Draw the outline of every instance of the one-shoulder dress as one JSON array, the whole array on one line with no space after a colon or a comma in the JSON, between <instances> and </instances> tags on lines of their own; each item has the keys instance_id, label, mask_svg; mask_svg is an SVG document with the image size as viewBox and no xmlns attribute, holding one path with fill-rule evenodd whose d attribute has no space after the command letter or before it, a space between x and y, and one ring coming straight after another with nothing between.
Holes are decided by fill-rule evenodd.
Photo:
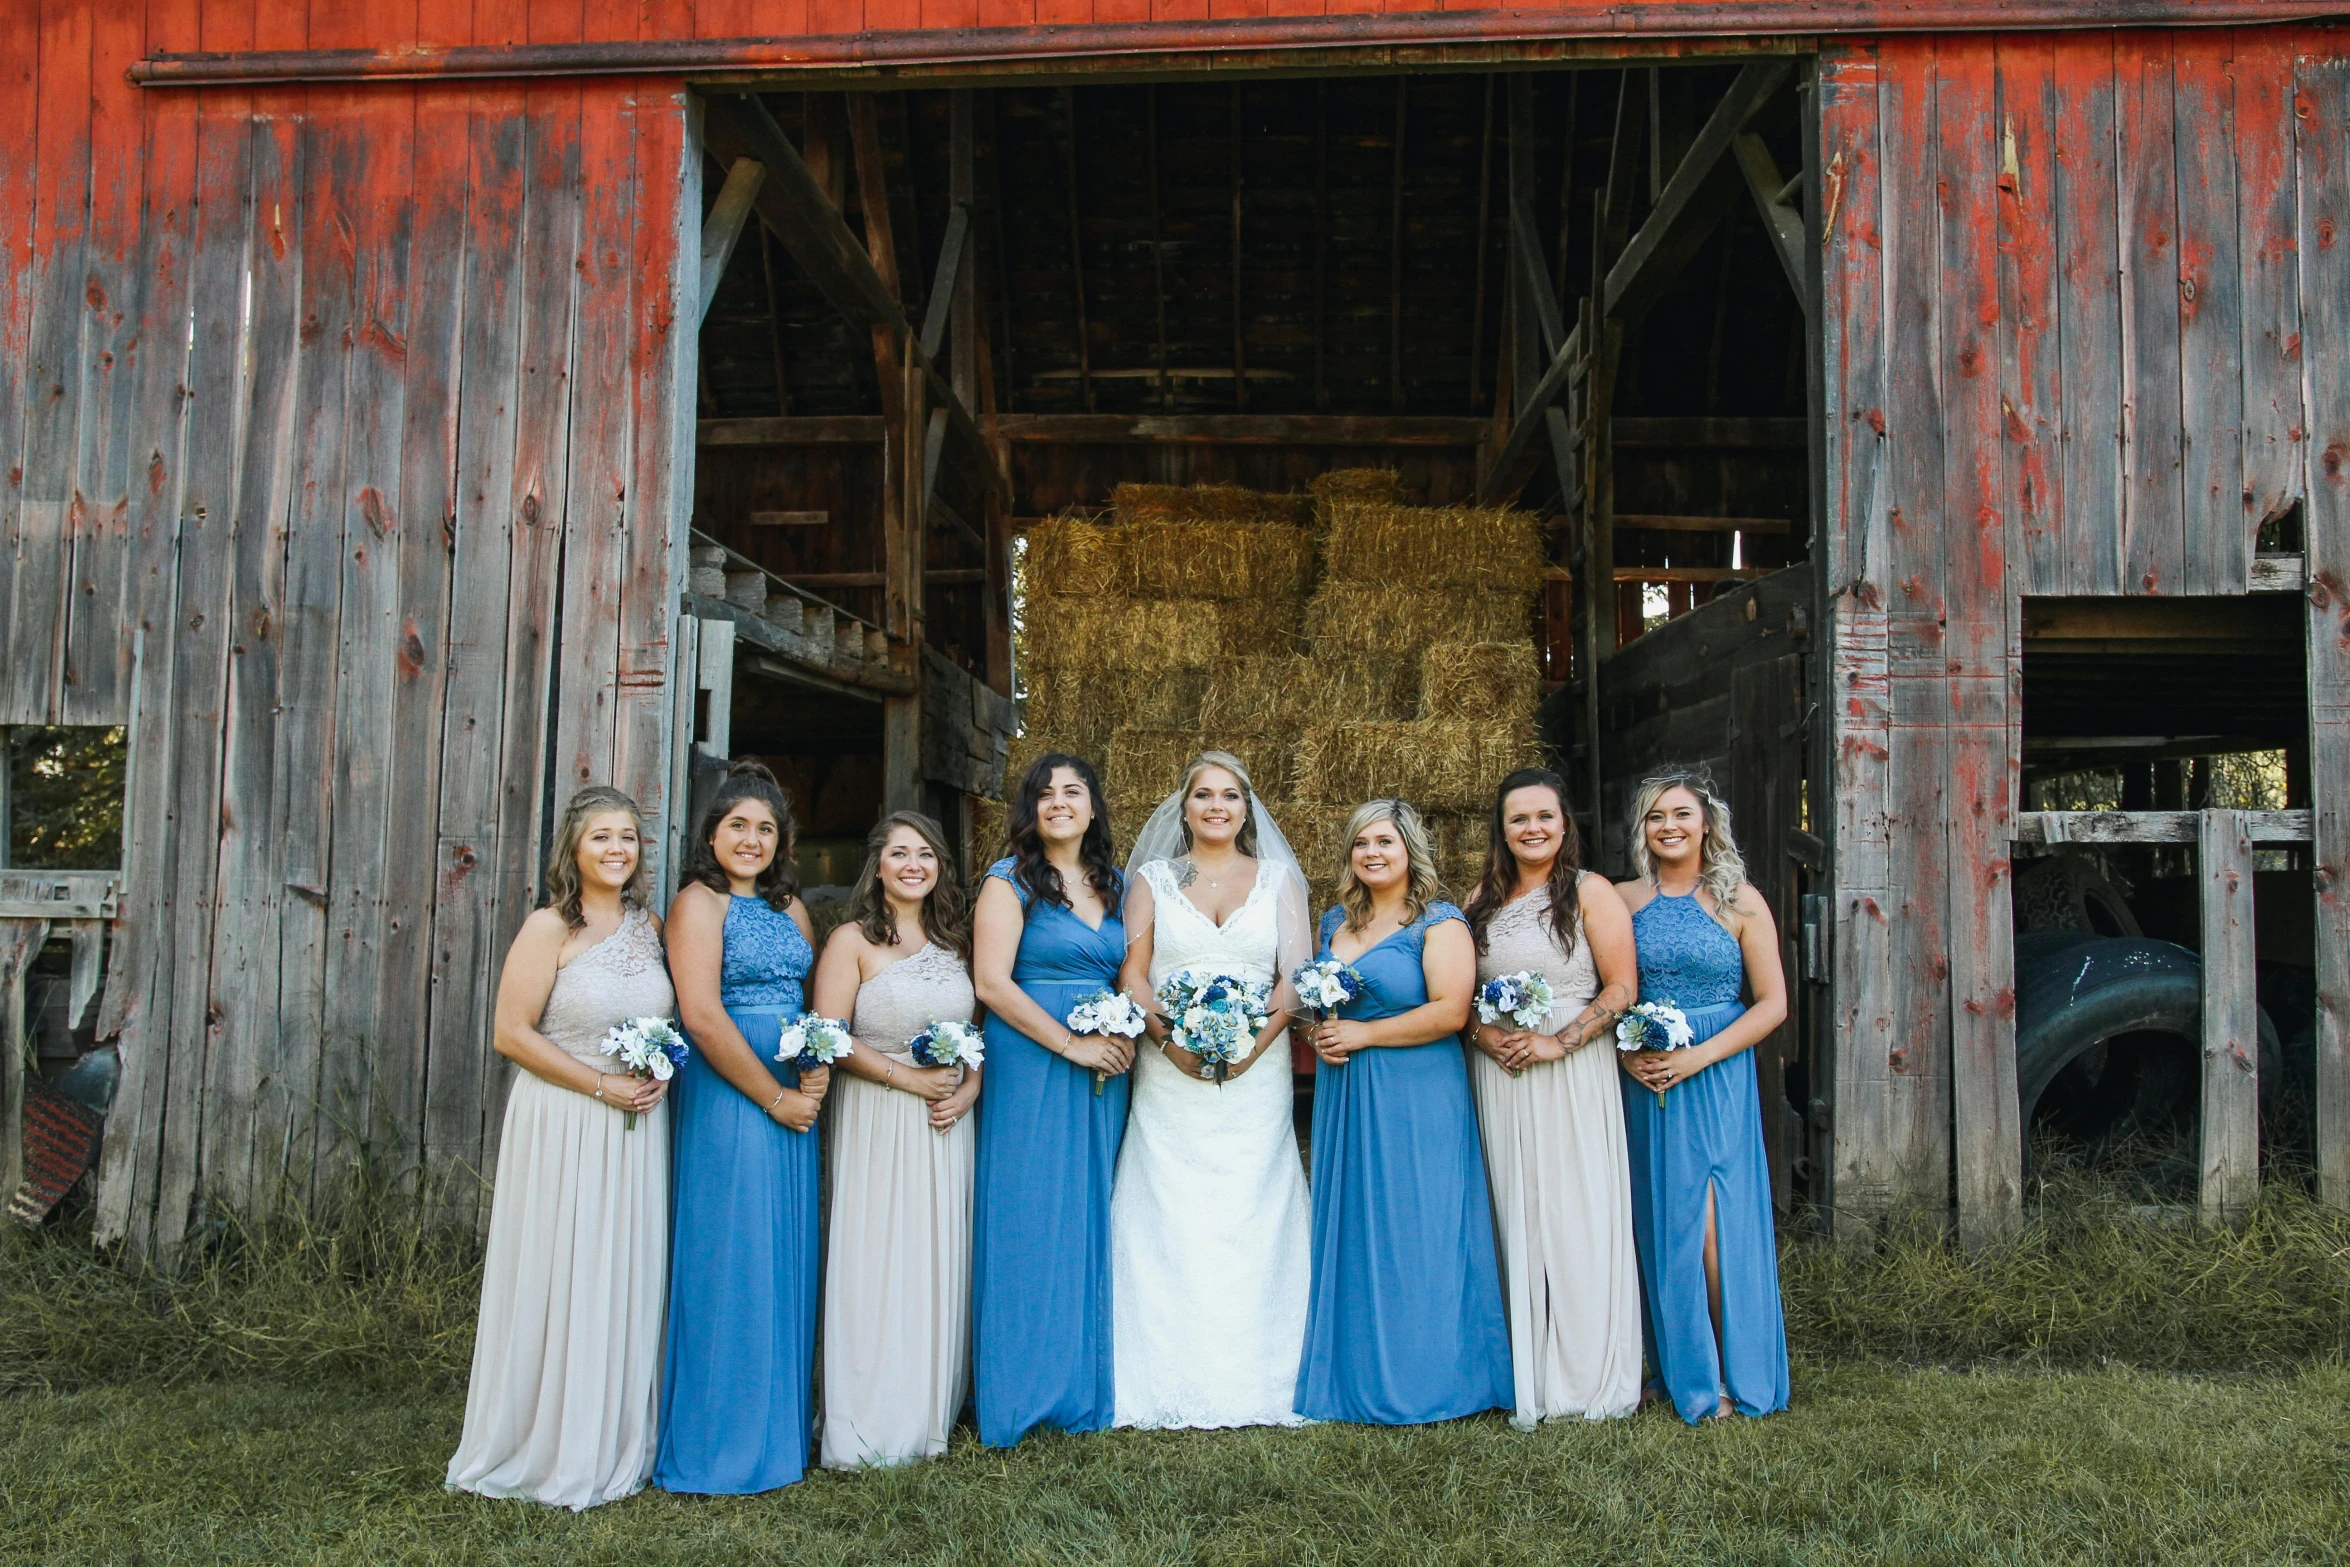
<instances>
[{"instance_id":1,"label":"one-shoulder dress","mask_svg":"<svg viewBox=\"0 0 2350 1567\"><path fill-rule=\"evenodd\" d=\"M812 1375L819 1289L818 1131L792 1132L720 1076L698 1048L688 1057L673 1091L678 1108L673 1186L674 1237L660 1451L653 1480L673 1493L744 1494L776 1489L801 1479L810 1456ZM720 999L752 1050L787 1085L797 1084L796 1069L772 1062L781 1028L800 1014L812 950L793 919L757 897L733 897L724 924Z\"/></svg>"},{"instance_id":2,"label":"one-shoulder dress","mask_svg":"<svg viewBox=\"0 0 2350 1567\"><path fill-rule=\"evenodd\" d=\"M629 1127L623 1111L523 1071L514 1081L504 1116L474 1355L460 1446L447 1467L447 1486L484 1495L525 1498L578 1511L642 1488L653 1465L669 1235L670 1113L666 1101ZM560 967L537 1026L552 1043L603 1073L616 1069L601 1047L612 1026L639 1016L671 1016L675 999L651 916L631 909L613 934Z\"/></svg>"},{"instance_id":3,"label":"one-shoulder dress","mask_svg":"<svg viewBox=\"0 0 2350 1567\"><path fill-rule=\"evenodd\" d=\"M1130 1098L1127 1077L1111 1076L1097 1094L1093 1075L991 1014L985 1026L985 1086L978 1110L972 1294L974 1398L981 1441L1010 1447L1039 1425L1076 1433L1106 1428L1115 1416L1109 1201ZM1011 977L1048 1015L1058 1019L1087 994L1115 987L1127 944L1114 893L1100 927L1090 926L1067 907L1035 901L1015 879L1009 857L986 873L1012 884L1025 912L1025 926Z\"/></svg>"},{"instance_id":4,"label":"one-shoulder dress","mask_svg":"<svg viewBox=\"0 0 2350 1567\"><path fill-rule=\"evenodd\" d=\"M1625 1134L1614 1039L1605 1034L1560 1060L1534 1063L1515 1076L1480 1050L1468 1056L1496 1219L1516 1387L1515 1424L1528 1429L1544 1418L1613 1418L1638 1408L1642 1354L1640 1284L1632 1222ZM1578 925L1573 952L1563 955L1551 923L1551 896L1546 886L1504 905L1490 919L1478 968L1480 982L1515 972L1538 972L1552 985L1553 1007L1534 1029L1551 1034L1572 1023L1601 988L1589 940Z\"/></svg>"},{"instance_id":5,"label":"one-shoulder dress","mask_svg":"<svg viewBox=\"0 0 2350 1567\"><path fill-rule=\"evenodd\" d=\"M1716 1413L1725 1390L1738 1412L1761 1416L1787 1407L1789 1380L1770 1191L1753 1050L1714 1063L1658 1096L1627 1077L1620 1086L1630 1155L1632 1207L1645 1290L1648 1342L1660 1379L1684 1420L1694 1422ZM1699 1043L1720 1032L1742 1014L1743 955L1735 937L1700 906L1696 897L1658 894L1633 915L1642 1000L1672 1002L1686 1014ZM1717 1355L1703 1258L1707 1190L1714 1191L1723 1330Z\"/></svg>"},{"instance_id":6,"label":"one-shoulder dress","mask_svg":"<svg viewBox=\"0 0 2350 1567\"><path fill-rule=\"evenodd\" d=\"M830 1212L824 1306L822 1462L836 1468L902 1463L943 1454L969 1388L971 1238L975 1129L968 1115L943 1134L931 1125L929 1100L845 1072L836 1073L828 1100ZM938 1021L970 1022L976 1006L969 971L954 953L932 941L860 984L850 1024L859 1049L870 1047L909 1067L908 1042Z\"/></svg>"},{"instance_id":7,"label":"one-shoulder dress","mask_svg":"<svg viewBox=\"0 0 2350 1567\"><path fill-rule=\"evenodd\" d=\"M1454 1418L1513 1403L1512 1366L1495 1253L1493 1221L1463 1046L1449 1033L1422 1045L1360 1049L1338 1068L1323 1063L1317 1072L1311 1137L1312 1277L1308 1320L1295 1408L1308 1418L1409 1425ZM1337 1015L1367 1021L1398 1015L1427 1004L1423 937L1432 924L1464 918L1455 906L1443 902L1352 960L1364 992ZM1343 912L1332 908L1321 924L1319 955L1327 958Z\"/></svg>"}]
</instances>

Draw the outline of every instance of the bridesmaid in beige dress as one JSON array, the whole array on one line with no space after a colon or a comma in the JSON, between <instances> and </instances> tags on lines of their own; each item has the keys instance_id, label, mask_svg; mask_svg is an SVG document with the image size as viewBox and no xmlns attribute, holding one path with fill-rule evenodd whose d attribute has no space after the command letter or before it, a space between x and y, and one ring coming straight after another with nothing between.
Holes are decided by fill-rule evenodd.
<instances>
[{"instance_id":1,"label":"bridesmaid in beige dress","mask_svg":"<svg viewBox=\"0 0 2350 1567\"><path fill-rule=\"evenodd\" d=\"M550 902L527 917L505 960L496 1001L494 1047L525 1070L513 1082L503 1124L477 1334L460 1446L447 1467L448 1488L581 1510L641 1489L653 1468L669 1243L667 1083L630 1077L601 1048L612 1026L639 1016L670 1017L674 1004L656 917L647 911L639 811L628 795L593 786L576 793L565 810L547 877Z\"/></svg>"},{"instance_id":2,"label":"bridesmaid in beige dress","mask_svg":"<svg viewBox=\"0 0 2350 1567\"><path fill-rule=\"evenodd\" d=\"M1502 781L1491 818L1487 866L1466 911L1479 947L1478 980L1525 971L1540 972L1553 988L1552 1008L1532 1029L1472 1022L1472 1079L1500 1247L1515 1379L1515 1425L1528 1430L1545 1418L1608 1418L1633 1412L1640 1399L1642 1332L1627 1153L1613 1035L1615 1022L1637 997L1637 963L1629 914L1607 879L1581 870L1576 827L1564 808L1564 783L1555 773L1529 768Z\"/></svg>"},{"instance_id":3,"label":"bridesmaid in beige dress","mask_svg":"<svg viewBox=\"0 0 2350 1567\"><path fill-rule=\"evenodd\" d=\"M824 1310L822 1462L832 1468L898 1464L942 1454L969 1388L970 1275L975 1139L970 1113L980 1091L980 1070L915 1065L907 1043L935 1022L975 1022L969 906L938 824L917 812L897 812L874 828L846 921L830 934L814 976L811 1011L848 1020L858 1048L840 1059L829 1146L831 1203Z\"/></svg>"}]
</instances>

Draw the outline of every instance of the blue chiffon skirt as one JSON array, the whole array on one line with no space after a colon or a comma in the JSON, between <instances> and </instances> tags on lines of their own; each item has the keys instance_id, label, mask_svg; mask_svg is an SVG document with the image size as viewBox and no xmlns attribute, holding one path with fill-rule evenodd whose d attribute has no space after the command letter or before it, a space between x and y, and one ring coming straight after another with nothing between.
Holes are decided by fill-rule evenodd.
<instances>
[{"instance_id":1,"label":"blue chiffon skirt","mask_svg":"<svg viewBox=\"0 0 2350 1567\"><path fill-rule=\"evenodd\" d=\"M1626 1076L1621 1083L1630 1160L1633 1216L1643 1282L1647 1347L1658 1378L1684 1420L1693 1423L1717 1412L1725 1391L1739 1413L1756 1416L1785 1409L1789 1398L1789 1376L1767 1162L1763 1144L1754 1052L1750 1049L1710 1066L1667 1090L1664 1101ZM1706 1194L1714 1191L1723 1329L1717 1353L1704 1266ZM1711 1038L1744 1012L1734 1002L1688 1013L1697 1042Z\"/></svg>"},{"instance_id":2,"label":"blue chiffon skirt","mask_svg":"<svg viewBox=\"0 0 2350 1567\"><path fill-rule=\"evenodd\" d=\"M1482 1153L1462 1046L1449 1037L1423 1046L1360 1050L1342 1066L1321 1065L1315 1083L1311 1153L1313 1244L1311 1296L1294 1409L1309 1418L1384 1424L1413 1424L1451 1419L1514 1403L1513 1374Z\"/></svg>"},{"instance_id":3,"label":"blue chiffon skirt","mask_svg":"<svg viewBox=\"0 0 2350 1567\"><path fill-rule=\"evenodd\" d=\"M819 1139L816 1131L790 1132L716 1073L697 1048L689 1054L675 1083L672 1258L659 1446L652 1482L674 1493L743 1494L774 1490L800 1480L809 1460L813 1358L819 1310ZM781 1027L798 1013L784 1008L729 1008L729 1015L762 1061L772 1059ZM776 1065L778 1078L796 1086L796 1070Z\"/></svg>"}]
</instances>

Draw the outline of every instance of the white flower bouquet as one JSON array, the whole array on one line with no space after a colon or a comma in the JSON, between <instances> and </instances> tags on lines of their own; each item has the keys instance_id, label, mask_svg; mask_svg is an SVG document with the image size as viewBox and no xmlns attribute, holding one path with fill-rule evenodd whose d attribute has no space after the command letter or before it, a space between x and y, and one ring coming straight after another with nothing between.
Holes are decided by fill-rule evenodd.
<instances>
[{"instance_id":1,"label":"white flower bouquet","mask_svg":"<svg viewBox=\"0 0 2350 1567\"><path fill-rule=\"evenodd\" d=\"M967 1022L949 1020L934 1023L909 1041L909 1051L916 1063L926 1068L949 1067L969 1068L981 1065L984 1055L984 1042L981 1030Z\"/></svg>"},{"instance_id":2,"label":"white flower bouquet","mask_svg":"<svg viewBox=\"0 0 2350 1567\"><path fill-rule=\"evenodd\" d=\"M615 1058L621 1071L634 1077L667 1082L689 1053L684 1037L669 1019L645 1015L614 1026L607 1035L603 1045L604 1053ZM627 1113L623 1129L634 1131L638 1117L634 1111Z\"/></svg>"},{"instance_id":3,"label":"white flower bouquet","mask_svg":"<svg viewBox=\"0 0 2350 1567\"><path fill-rule=\"evenodd\" d=\"M1350 965L1331 956L1302 965L1292 974L1292 982L1304 1007L1321 1019L1325 1019L1361 995L1363 987L1362 975Z\"/></svg>"},{"instance_id":4,"label":"white flower bouquet","mask_svg":"<svg viewBox=\"0 0 2350 1567\"><path fill-rule=\"evenodd\" d=\"M1203 1059L1202 1075L1221 1086L1228 1078L1231 1066L1248 1055L1257 1034L1270 1019L1270 988L1223 974L1205 974L1186 969L1170 975L1155 993L1169 1020L1170 1041Z\"/></svg>"},{"instance_id":5,"label":"white flower bouquet","mask_svg":"<svg viewBox=\"0 0 2350 1567\"><path fill-rule=\"evenodd\" d=\"M1637 1003L1627 1011L1616 1026L1617 1047L1620 1052L1660 1051L1687 1048L1695 1043L1693 1030L1684 1012L1670 998ZM1666 1090L1655 1090L1660 1107L1664 1102Z\"/></svg>"},{"instance_id":6,"label":"white flower bouquet","mask_svg":"<svg viewBox=\"0 0 2350 1567\"><path fill-rule=\"evenodd\" d=\"M1141 1007L1123 992L1105 989L1085 996L1074 1005L1063 1021L1073 1034L1114 1036L1131 1039L1145 1032L1146 1017ZM1102 1094L1108 1074L1098 1071L1093 1074L1095 1095Z\"/></svg>"},{"instance_id":7,"label":"white flower bouquet","mask_svg":"<svg viewBox=\"0 0 2350 1567\"><path fill-rule=\"evenodd\" d=\"M804 1071L829 1066L853 1050L853 1041L845 1022L805 1013L783 1028L779 1037L779 1047L774 1059Z\"/></svg>"},{"instance_id":8,"label":"white flower bouquet","mask_svg":"<svg viewBox=\"0 0 2350 1567\"><path fill-rule=\"evenodd\" d=\"M1548 1015L1553 1003L1553 991L1546 977L1531 971L1520 971L1490 979L1478 988L1474 1008L1480 1022L1487 1025L1513 1024L1520 1029L1532 1029Z\"/></svg>"}]
</instances>

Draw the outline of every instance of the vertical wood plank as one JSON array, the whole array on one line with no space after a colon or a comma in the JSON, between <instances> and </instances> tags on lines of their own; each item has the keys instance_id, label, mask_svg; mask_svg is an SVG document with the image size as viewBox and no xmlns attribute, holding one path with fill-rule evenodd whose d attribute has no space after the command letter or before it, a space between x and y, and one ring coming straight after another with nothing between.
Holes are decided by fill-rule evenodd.
<instances>
[{"instance_id":1,"label":"vertical wood plank","mask_svg":"<svg viewBox=\"0 0 2350 1567\"><path fill-rule=\"evenodd\" d=\"M2054 185L2058 245L2062 539L2068 579L2060 592L2112 595L2123 591L2121 464L2123 433L2118 217L2115 162L2115 52L2111 33L2086 32L2055 35L2049 49L2060 90L2054 130Z\"/></svg>"},{"instance_id":2,"label":"vertical wood plank","mask_svg":"<svg viewBox=\"0 0 2350 1567\"><path fill-rule=\"evenodd\" d=\"M500 740L503 718L524 288L521 237L525 207L526 122L521 88L487 84L472 90L468 145L468 200L456 431L455 511L447 541L450 585L432 917L430 1014L425 1082L425 1152L434 1169L486 1171L483 1148L494 1053L489 1047L489 1001L505 916L497 902ZM454 1223L471 1224L480 1213L480 1183L453 1178L444 1196Z\"/></svg>"},{"instance_id":3,"label":"vertical wood plank","mask_svg":"<svg viewBox=\"0 0 2350 1567\"><path fill-rule=\"evenodd\" d=\"M15 537L24 494L22 460L33 314L39 279L37 206L40 13L37 5L0 6L0 145L14 150L11 156L0 159L0 649L9 645L14 569L14 550L5 546Z\"/></svg>"},{"instance_id":4,"label":"vertical wood plank","mask_svg":"<svg viewBox=\"0 0 2350 1567\"><path fill-rule=\"evenodd\" d=\"M1998 115L1998 336L2004 469L2002 508L2012 522L2017 549L2009 564L2020 570L2023 593L2065 593L2068 567L2063 526L2058 236L2054 129L2060 96L2052 43L2046 34L2001 35L1997 41Z\"/></svg>"},{"instance_id":5,"label":"vertical wood plank","mask_svg":"<svg viewBox=\"0 0 2350 1567\"><path fill-rule=\"evenodd\" d=\"M1819 79L1824 389L1823 574L1829 585L1833 890L1833 1160L1829 1200L1838 1219L1863 1218L1892 1202L1898 1181L1890 1159L1892 1005L1886 788L1889 739L1886 597L1881 583L1888 558L1888 406L1879 47L1843 44L1822 60Z\"/></svg>"},{"instance_id":6,"label":"vertical wood plank","mask_svg":"<svg viewBox=\"0 0 2350 1567\"><path fill-rule=\"evenodd\" d=\"M1883 208L1890 394L1889 535L1883 578L1888 596L1887 651L1890 718L1886 789L1888 842L1891 851L1893 1036L1887 1071L1891 1117L1889 1150L1900 1194L1939 1215L1949 1201L1950 1124L1949 875L1945 793L1950 770L1950 699L1944 631L1945 432L1949 417L1942 377L1946 322L1937 189L1942 178L1935 39L1886 43L1881 54L1885 160L1912 176L1886 187Z\"/></svg>"},{"instance_id":7,"label":"vertical wood plank","mask_svg":"<svg viewBox=\"0 0 2350 1567\"><path fill-rule=\"evenodd\" d=\"M2022 1154L2014 1054L2014 990L2009 839L2013 818L2008 751L2008 645L2012 584L2002 438L1998 214L2003 200L1994 40L1981 34L1943 40L1937 60L1942 376L1946 438L1942 506L1950 767L1946 803L1948 864L1951 1072L1957 1215L1961 1239L1977 1244L2011 1232L2021 1221Z\"/></svg>"},{"instance_id":8,"label":"vertical wood plank","mask_svg":"<svg viewBox=\"0 0 2350 1567\"><path fill-rule=\"evenodd\" d=\"M0 1040L0 1124L0 1190L14 1194L23 1180L22 1127L25 1071L18 1064L16 1027L25 1014L27 972L49 933L50 921L10 918L0 920L0 1019L6 1020L6 1031Z\"/></svg>"},{"instance_id":9,"label":"vertical wood plank","mask_svg":"<svg viewBox=\"0 0 2350 1567\"><path fill-rule=\"evenodd\" d=\"M2186 592L2182 455L2177 173L2175 152L2173 35L2168 32L2121 33L2115 44L2117 184L2122 337L2121 396L2124 413L2123 592L2149 594Z\"/></svg>"},{"instance_id":10,"label":"vertical wood plank","mask_svg":"<svg viewBox=\"0 0 2350 1567\"><path fill-rule=\"evenodd\" d=\"M2255 539L2260 527L2305 495L2306 409L2303 396L2295 170L2294 37L2287 29L2245 29L2234 34L2234 82L2240 253L2244 431L2241 529Z\"/></svg>"},{"instance_id":11,"label":"vertical wood plank","mask_svg":"<svg viewBox=\"0 0 2350 1567\"><path fill-rule=\"evenodd\" d=\"M2241 228L2236 178L2237 136L2231 31L2183 29L2174 41L2174 99L2178 222L2176 291L2180 341L2184 592L2230 595L2247 591L2256 531L2244 522L2244 379L2239 251Z\"/></svg>"},{"instance_id":12,"label":"vertical wood plank","mask_svg":"<svg viewBox=\"0 0 2350 1567\"><path fill-rule=\"evenodd\" d=\"M2310 783L2314 822L2315 956L2315 1119L2320 1198L2332 1206L2350 1210L2350 350L2350 145L2350 58L2302 58L2297 71L2300 290L2311 451L2306 541L2309 578Z\"/></svg>"},{"instance_id":13,"label":"vertical wood plank","mask_svg":"<svg viewBox=\"0 0 2350 1567\"><path fill-rule=\"evenodd\" d=\"M2202 948L2200 1152L2200 1209L2206 1221L2236 1223L2248 1213L2258 1197L2258 1005L2256 997L2253 854L2245 812L2207 809L2199 815L2199 869Z\"/></svg>"}]
</instances>

